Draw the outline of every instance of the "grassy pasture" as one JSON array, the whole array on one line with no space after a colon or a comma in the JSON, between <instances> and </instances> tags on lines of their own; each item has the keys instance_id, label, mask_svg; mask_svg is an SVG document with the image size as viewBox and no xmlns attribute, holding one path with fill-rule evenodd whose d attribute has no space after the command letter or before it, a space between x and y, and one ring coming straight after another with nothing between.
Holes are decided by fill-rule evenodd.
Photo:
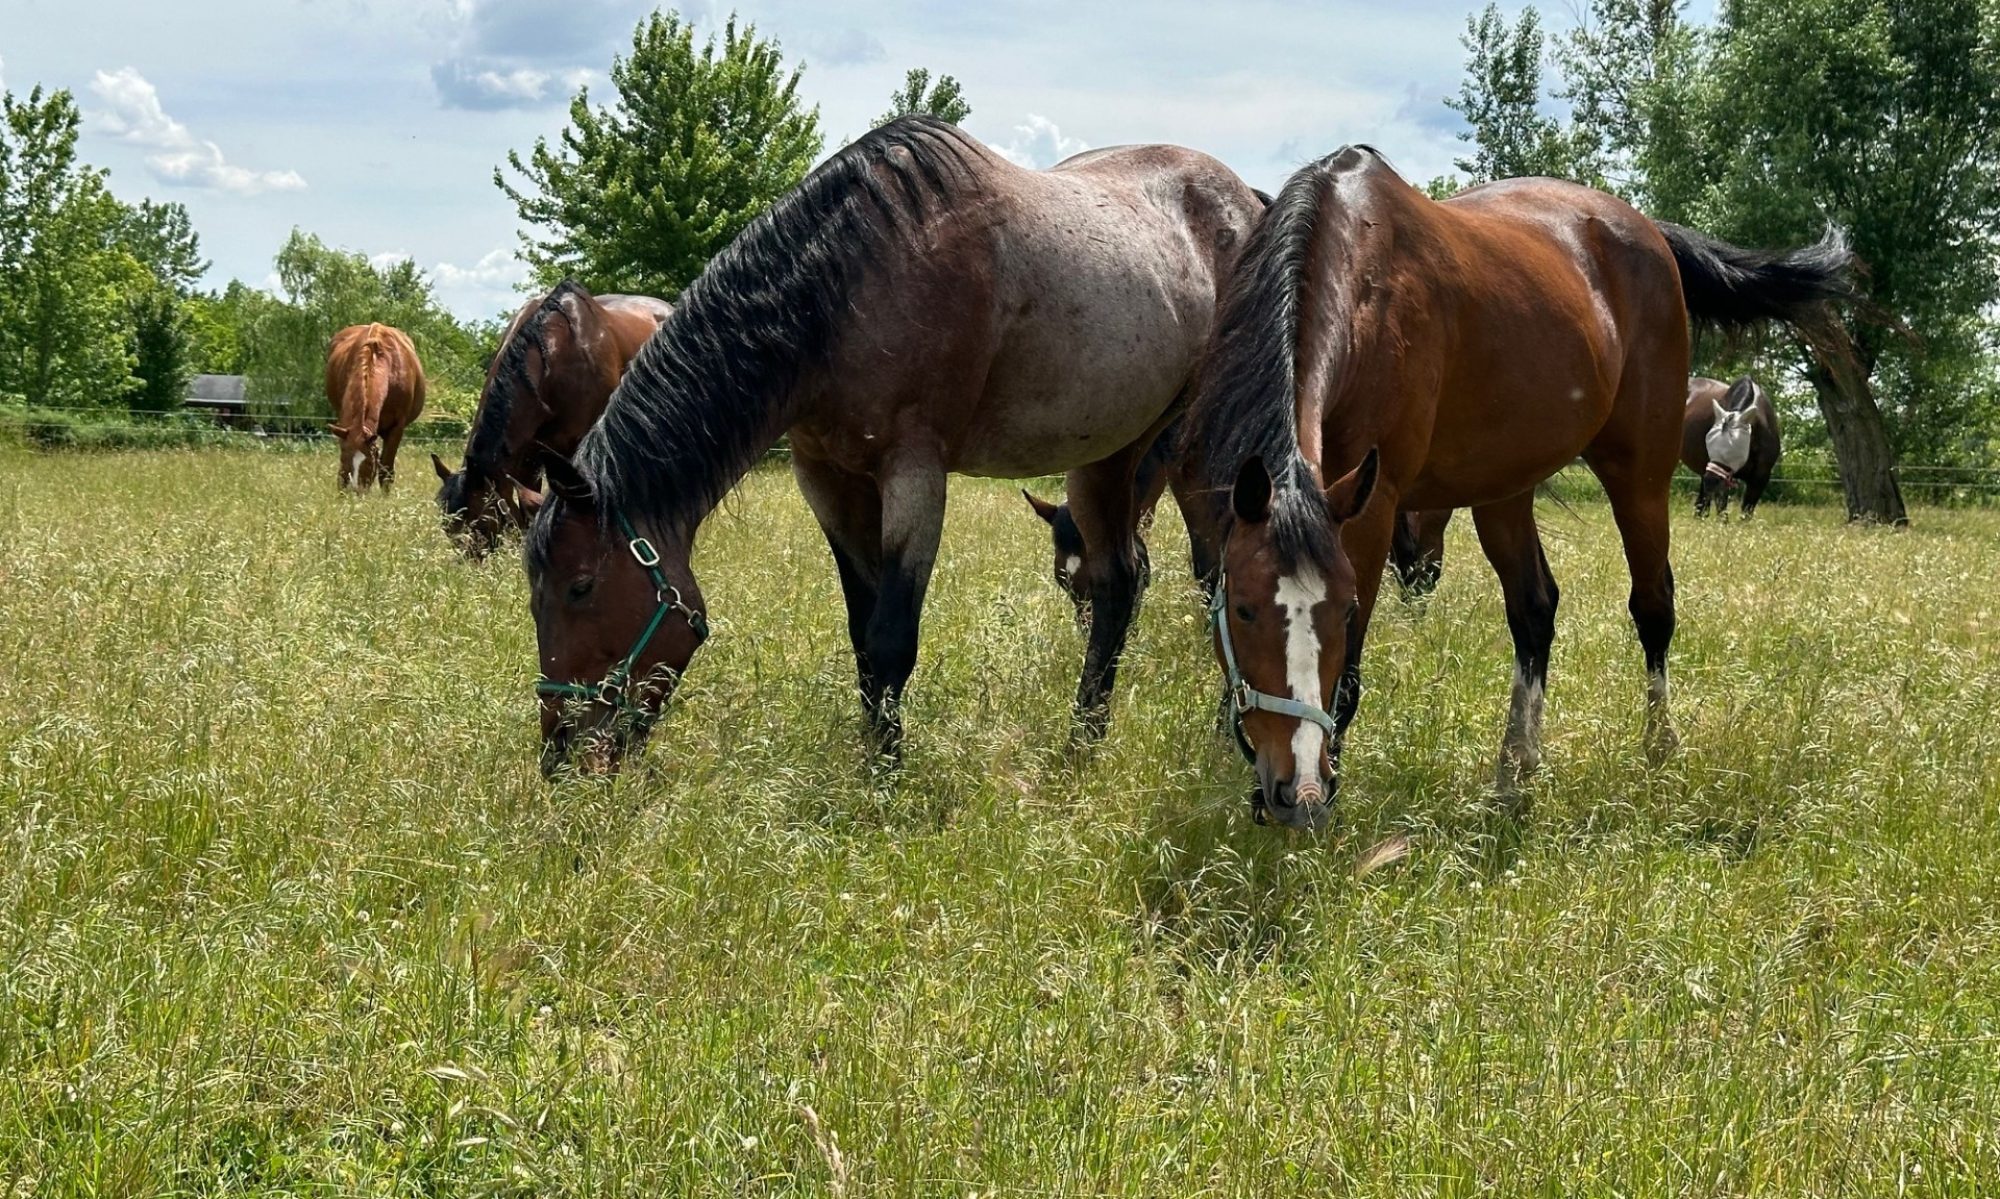
<instances>
[{"instance_id":1,"label":"grassy pasture","mask_svg":"<svg viewBox=\"0 0 2000 1199\"><path fill-rule=\"evenodd\" d=\"M1829 509L1767 507L1751 525L1703 526L1676 514L1681 623L1672 664L1684 753L1653 771L1639 753L1643 677L1608 510L1543 508L1550 558L1564 591L1549 695L1547 765L1524 817L1501 815L1486 794L1511 664L1497 588L1460 521L1440 593L1421 611L1388 602L1376 626L1337 827L1310 841L1250 825L1245 770L1213 725L1215 682L1172 513L1153 536L1156 571L1105 746L1079 765L1062 752L1080 642L1048 578L1043 530L1006 485L958 481L909 710L909 763L899 782L868 776L832 564L785 473L759 471L705 533L697 563L718 629L646 756L614 786L545 786L535 769L532 630L514 563L460 564L437 533L421 458L391 500L337 498L331 458L220 452L81 457L0 452L0 1195L1245 1195L1981 1195L2000 1187L2000 514L1925 510L1909 533L1843 527ZM1394 832L1411 837L1409 857L1356 879L1356 859Z\"/></svg>"}]
</instances>

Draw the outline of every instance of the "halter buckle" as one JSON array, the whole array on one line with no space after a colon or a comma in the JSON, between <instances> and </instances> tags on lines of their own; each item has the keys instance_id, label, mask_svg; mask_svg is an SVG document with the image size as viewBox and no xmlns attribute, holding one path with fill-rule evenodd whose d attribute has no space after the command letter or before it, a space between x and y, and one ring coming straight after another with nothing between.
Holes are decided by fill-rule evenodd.
<instances>
[{"instance_id":1,"label":"halter buckle","mask_svg":"<svg viewBox=\"0 0 2000 1199\"><path fill-rule=\"evenodd\" d=\"M1232 689L1231 696L1235 711L1239 716L1247 713L1253 709L1254 705L1252 690L1247 682L1239 679Z\"/></svg>"},{"instance_id":2,"label":"halter buckle","mask_svg":"<svg viewBox=\"0 0 2000 1199\"><path fill-rule=\"evenodd\" d=\"M649 569L657 567L661 561L658 551L646 537L634 536L628 542L628 548L641 566Z\"/></svg>"}]
</instances>

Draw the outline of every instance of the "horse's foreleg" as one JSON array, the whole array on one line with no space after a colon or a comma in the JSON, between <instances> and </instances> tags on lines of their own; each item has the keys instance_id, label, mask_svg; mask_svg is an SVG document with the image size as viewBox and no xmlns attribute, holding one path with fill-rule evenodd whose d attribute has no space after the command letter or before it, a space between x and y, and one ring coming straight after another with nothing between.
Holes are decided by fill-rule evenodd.
<instances>
[{"instance_id":1,"label":"horse's foreleg","mask_svg":"<svg viewBox=\"0 0 2000 1199\"><path fill-rule=\"evenodd\" d=\"M1476 509L1473 515L1481 546L1501 582L1507 618L1515 650L1516 666L1506 729L1496 768L1496 786L1502 795L1512 795L1540 766L1543 714L1549 660L1560 593L1543 550L1533 512L1533 491L1512 499Z\"/></svg>"},{"instance_id":2,"label":"horse's foreleg","mask_svg":"<svg viewBox=\"0 0 2000 1199\"><path fill-rule=\"evenodd\" d=\"M1387 483L1380 483L1365 510L1341 528L1342 545L1356 574L1356 607L1349 623L1346 662L1334 697L1335 730L1329 756L1337 772L1346 730L1356 714L1363 689L1361 667L1363 649L1400 517L1395 496Z\"/></svg>"},{"instance_id":3,"label":"horse's foreleg","mask_svg":"<svg viewBox=\"0 0 2000 1199\"><path fill-rule=\"evenodd\" d=\"M916 663L922 610L941 535L946 499L946 474L939 463L906 457L892 461L877 477L881 516L881 567L874 610L865 633L866 670L873 676L873 695L864 681L864 698L881 751L893 759L900 759L903 732L900 701Z\"/></svg>"},{"instance_id":4,"label":"horse's foreleg","mask_svg":"<svg viewBox=\"0 0 2000 1199\"><path fill-rule=\"evenodd\" d=\"M847 628L856 663L858 685L865 709L872 715L881 686L868 658L868 630L876 609L881 570L882 531L880 497L873 481L794 452L791 462L796 481L822 529L835 562L847 612Z\"/></svg>"}]
</instances>

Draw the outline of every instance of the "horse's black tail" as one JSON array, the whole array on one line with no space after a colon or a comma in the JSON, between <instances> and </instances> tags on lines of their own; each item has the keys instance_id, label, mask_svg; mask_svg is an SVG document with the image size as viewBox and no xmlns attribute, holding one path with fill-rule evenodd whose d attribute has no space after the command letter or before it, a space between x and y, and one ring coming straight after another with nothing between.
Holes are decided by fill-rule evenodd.
<instances>
[{"instance_id":1,"label":"horse's black tail","mask_svg":"<svg viewBox=\"0 0 2000 1199\"><path fill-rule=\"evenodd\" d=\"M1688 228L1666 222L1655 222L1671 248L1679 269L1686 309L1697 325L1739 328L1772 321L1796 324L1822 303L1853 297L1850 275L1853 257L1843 233L1832 227L1817 244L1780 254L1741 248Z\"/></svg>"}]
</instances>

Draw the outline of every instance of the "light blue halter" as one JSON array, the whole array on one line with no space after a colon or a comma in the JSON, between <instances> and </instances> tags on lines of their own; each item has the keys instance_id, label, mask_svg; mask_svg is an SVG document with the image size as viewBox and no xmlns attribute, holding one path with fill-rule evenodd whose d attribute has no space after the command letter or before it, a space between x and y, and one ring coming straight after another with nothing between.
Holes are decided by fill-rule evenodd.
<instances>
[{"instance_id":1,"label":"light blue halter","mask_svg":"<svg viewBox=\"0 0 2000 1199\"><path fill-rule=\"evenodd\" d=\"M1312 722L1322 727L1331 743L1335 735L1337 722L1334 716L1322 708L1290 698L1270 694L1251 687L1243 675L1237 662L1227 619L1227 576L1226 571L1219 573L1209 606L1209 621L1221 647L1228 691L1233 714L1233 732L1246 760L1254 760L1254 753L1243 731L1243 718L1250 711L1259 710Z\"/></svg>"}]
</instances>

